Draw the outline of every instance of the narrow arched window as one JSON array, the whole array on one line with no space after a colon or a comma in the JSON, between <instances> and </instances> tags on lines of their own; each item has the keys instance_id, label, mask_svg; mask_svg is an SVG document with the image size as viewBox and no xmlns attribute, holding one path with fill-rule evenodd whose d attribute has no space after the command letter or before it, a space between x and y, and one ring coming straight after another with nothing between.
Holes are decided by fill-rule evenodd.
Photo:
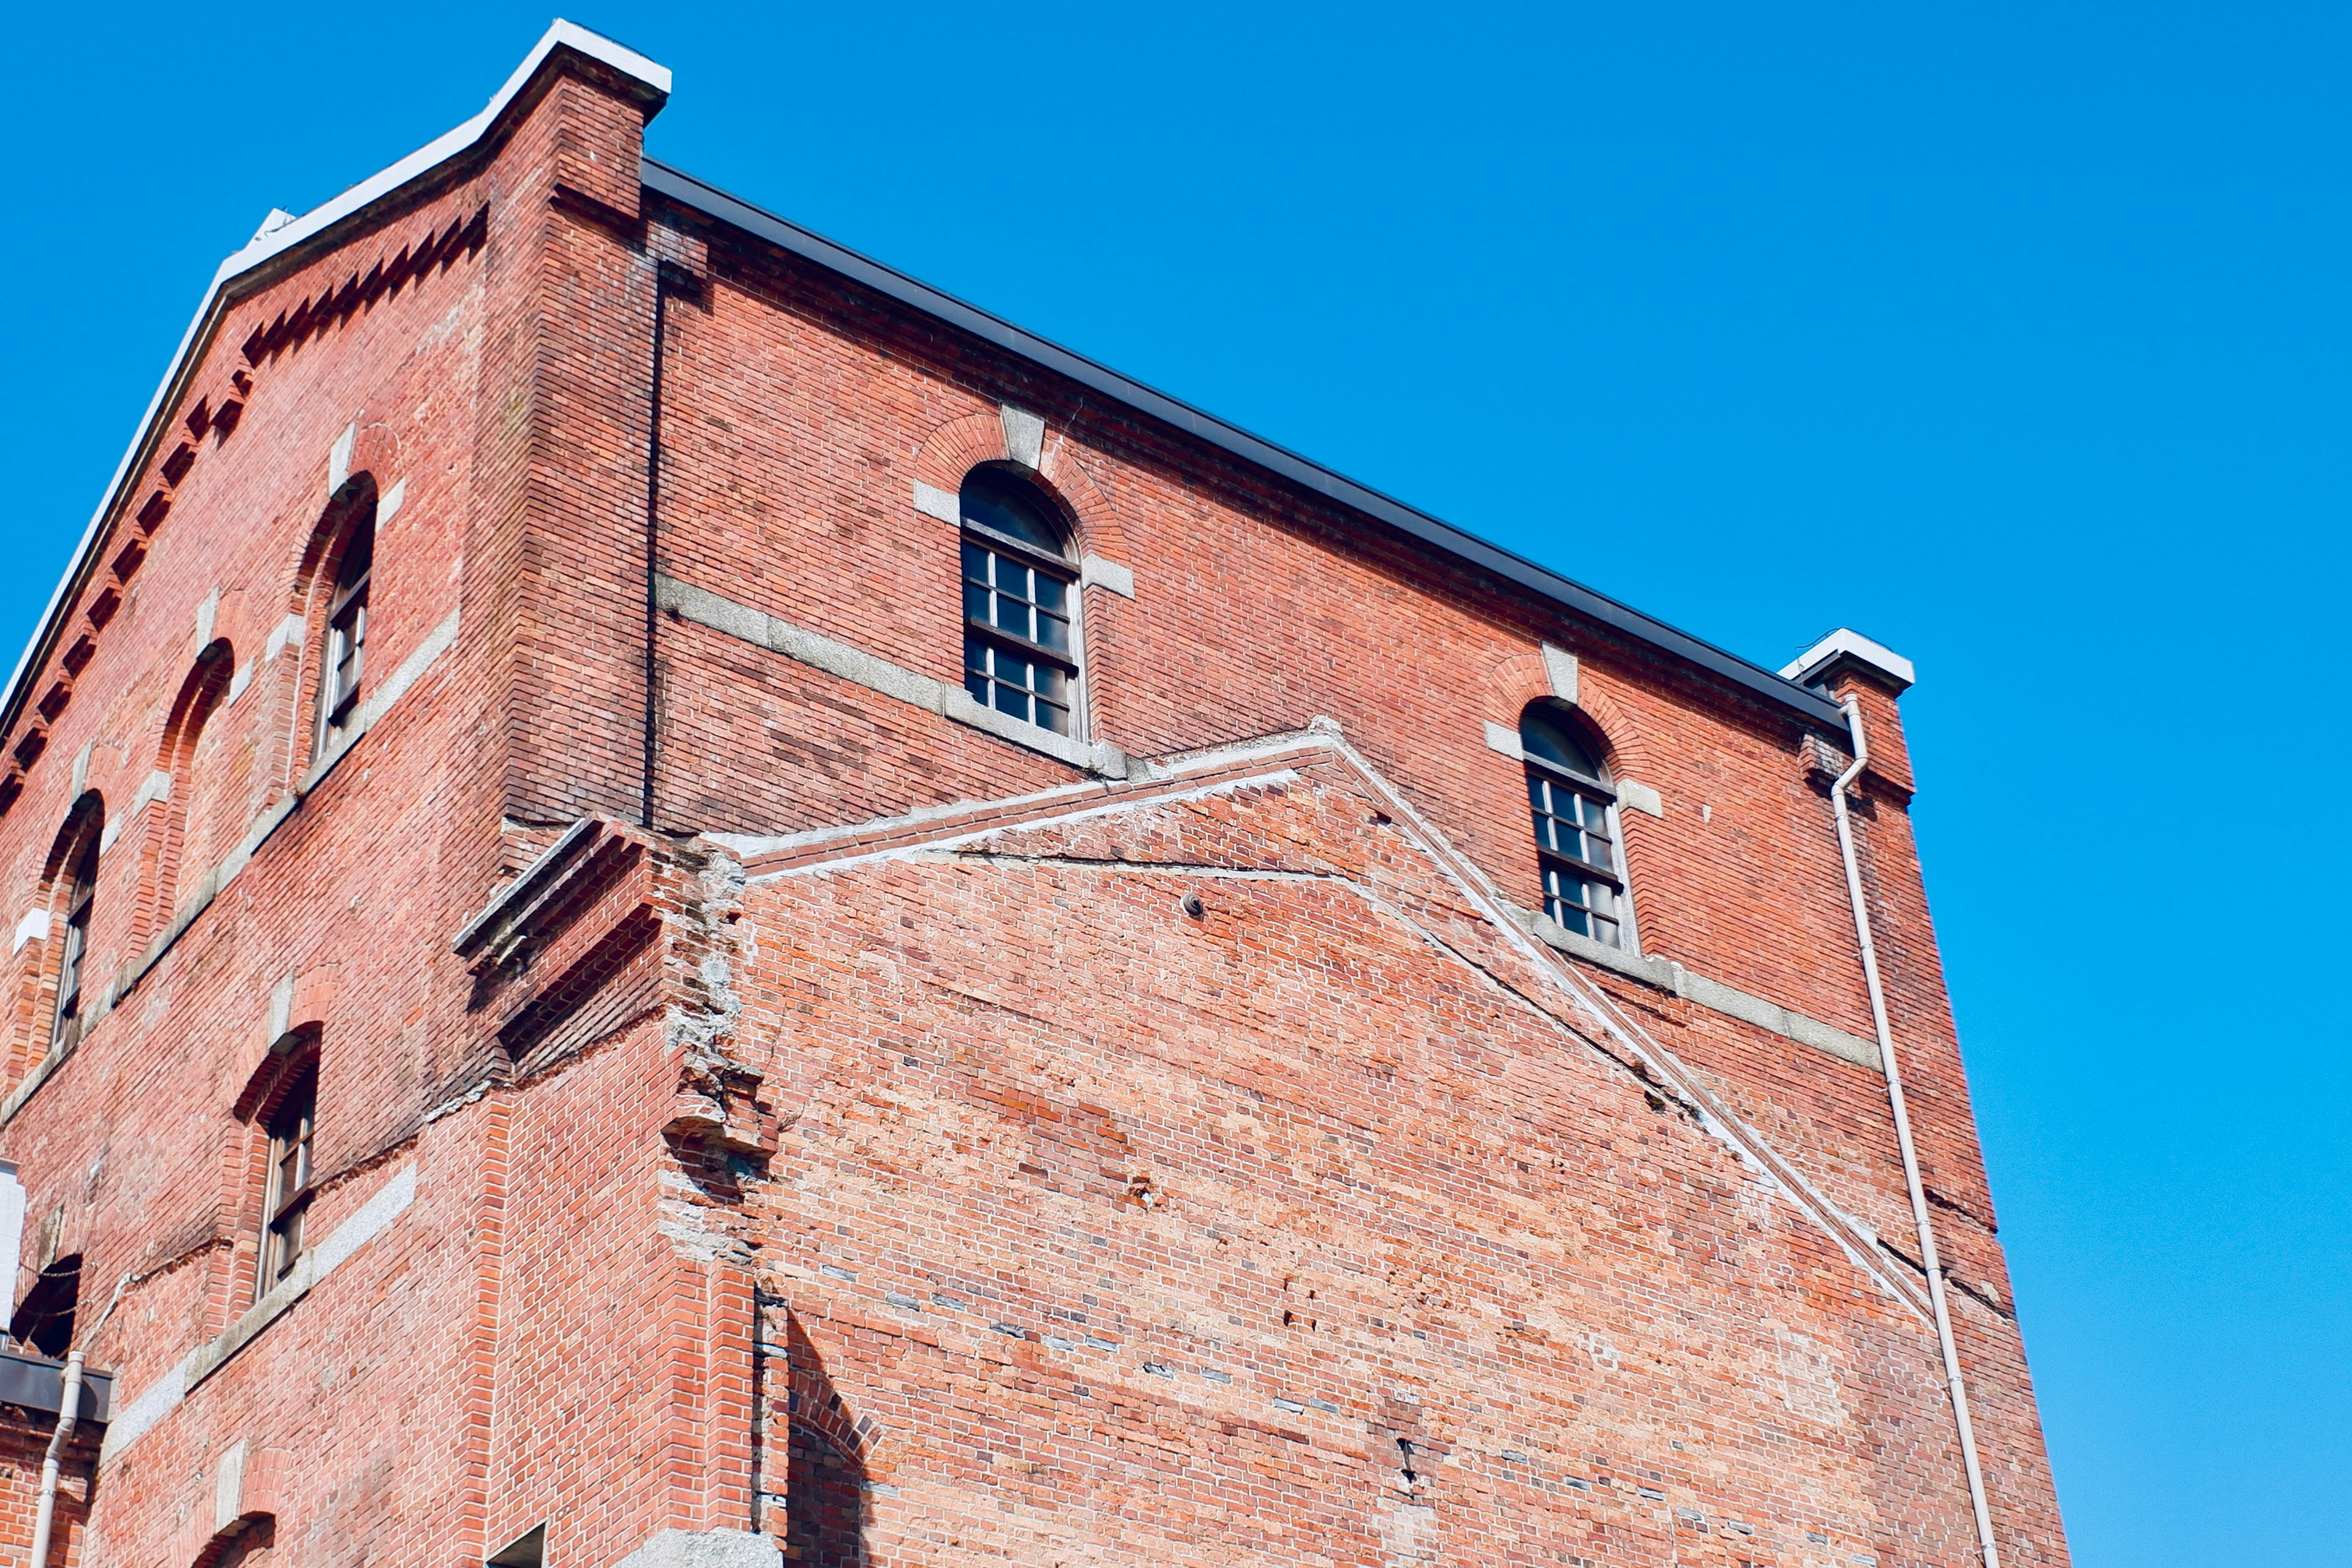
<instances>
[{"instance_id":1,"label":"narrow arched window","mask_svg":"<svg viewBox=\"0 0 2352 1568\"><path fill-rule=\"evenodd\" d=\"M89 952L90 925L100 863L101 837L97 822L86 822L67 864L63 900L58 910L63 931L51 1043L53 1048L68 1047L78 1041L83 1016L83 987Z\"/></svg>"},{"instance_id":2,"label":"narrow arched window","mask_svg":"<svg viewBox=\"0 0 2352 1568\"><path fill-rule=\"evenodd\" d=\"M1613 793L1593 742L1566 712L1538 704L1523 713L1520 738L1539 858L1545 912L1567 931L1622 948L1627 915L1622 862L1618 847Z\"/></svg>"},{"instance_id":3,"label":"narrow arched window","mask_svg":"<svg viewBox=\"0 0 2352 1568\"><path fill-rule=\"evenodd\" d=\"M262 1212L262 1232L257 1298L266 1294L292 1271L304 1247L304 1219L313 1189L312 1137L317 1101L318 1069L315 1058L299 1064L266 1118L269 1163Z\"/></svg>"},{"instance_id":4,"label":"narrow arched window","mask_svg":"<svg viewBox=\"0 0 2352 1568\"><path fill-rule=\"evenodd\" d=\"M1035 487L1004 470L984 467L969 473L961 490L965 686L974 701L1065 736L1075 734L1079 668L1076 624L1078 573L1067 532Z\"/></svg>"},{"instance_id":5,"label":"narrow arched window","mask_svg":"<svg viewBox=\"0 0 2352 1568\"><path fill-rule=\"evenodd\" d=\"M362 693L375 529L373 507L355 523L341 552L324 626L318 700L320 748L322 752L340 739L349 725Z\"/></svg>"}]
</instances>

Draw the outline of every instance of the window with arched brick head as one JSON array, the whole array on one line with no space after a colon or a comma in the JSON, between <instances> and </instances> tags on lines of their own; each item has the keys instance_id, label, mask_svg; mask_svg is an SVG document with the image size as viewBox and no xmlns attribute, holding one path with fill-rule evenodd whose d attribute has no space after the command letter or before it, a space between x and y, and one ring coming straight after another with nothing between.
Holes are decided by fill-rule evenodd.
<instances>
[{"instance_id":1,"label":"window with arched brick head","mask_svg":"<svg viewBox=\"0 0 2352 1568\"><path fill-rule=\"evenodd\" d=\"M1070 535L1049 500L1031 482L1003 467L984 464L967 474L961 493L965 689L978 703L1059 734L1076 735L1079 721L1078 563L1074 557Z\"/></svg>"},{"instance_id":2,"label":"window with arched brick head","mask_svg":"<svg viewBox=\"0 0 2352 1568\"><path fill-rule=\"evenodd\" d=\"M1570 710L1555 702L1531 704L1522 715L1519 736L1538 856L1545 912L1567 931L1614 946L1626 946L1627 902L1613 786L1607 781L1605 742Z\"/></svg>"},{"instance_id":3,"label":"window with arched brick head","mask_svg":"<svg viewBox=\"0 0 2352 1568\"><path fill-rule=\"evenodd\" d=\"M334 588L327 596L327 625L320 637L318 666L318 750L324 753L346 734L367 679L367 591L376 573L376 503L370 490L335 556Z\"/></svg>"},{"instance_id":4,"label":"window with arched brick head","mask_svg":"<svg viewBox=\"0 0 2352 1568\"><path fill-rule=\"evenodd\" d=\"M79 806L66 834L65 850L54 885L50 914L52 940L58 943L58 952L48 1044L50 1049L68 1049L79 1041L85 1016L91 954L91 923L94 917L103 826L103 807Z\"/></svg>"}]
</instances>

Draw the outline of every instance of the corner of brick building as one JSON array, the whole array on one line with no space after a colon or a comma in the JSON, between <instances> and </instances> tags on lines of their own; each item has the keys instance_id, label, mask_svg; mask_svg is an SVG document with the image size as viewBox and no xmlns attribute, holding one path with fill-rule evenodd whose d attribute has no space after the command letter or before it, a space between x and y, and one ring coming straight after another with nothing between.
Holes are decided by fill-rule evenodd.
<instances>
[{"instance_id":1,"label":"corner of brick building","mask_svg":"<svg viewBox=\"0 0 2352 1568\"><path fill-rule=\"evenodd\" d=\"M1963 1561L1967 1504L1902 1240L1901 1196L1819 781L1828 730L1445 560L897 302L639 180L643 130L662 93L591 50L558 47L468 155L241 296L190 390L249 369L240 424L167 480L143 561L100 643L0 819L5 897L33 900L59 825L85 785L127 819L204 631L231 643L241 683L218 710L237 743L184 788L180 893L144 892L160 860L108 848L98 907L110 1005L70 1053L44 1047L47 937L18 941L1 1142L29 1201L18 1293L62 1257L126 1303L86 1348L114 1379L88 1546L100 1561L482 1561L541 1527L547 1564L1150 1561L1207 1548L1266 1566L1549 1553L1591 1564ZM2065 1561L1906 818L1911 781L1893 693L1848 670L1874 751L1859 829L1948 1245L2012 1563ZM1096 751L1009 736L959 709L958 530L923 492L1027 454L1079 527ZM1521 761L1491 742L1562 683L1615 746L1638 899L1658 912L1656 947L1606 963L1542 933ZM290 584L342 469L403 499L378 539L383 672L407 682L338 763L305 750L317 611ZM264 1288L268 1111L309 1061L318 1073L317 1180L301 1265ZM370 269L431 243L428 280L370 295ZM1484 710L1450 723L1445 670L1491 671ZM141 479L100 556L140 526Z\"/></svg>"}]
</instances>

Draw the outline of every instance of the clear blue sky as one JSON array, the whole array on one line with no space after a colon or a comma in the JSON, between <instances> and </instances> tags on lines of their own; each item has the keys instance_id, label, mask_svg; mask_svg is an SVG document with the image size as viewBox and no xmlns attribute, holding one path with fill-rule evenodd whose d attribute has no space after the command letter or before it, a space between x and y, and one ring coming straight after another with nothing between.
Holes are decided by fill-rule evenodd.
<instances>
[{"instance_id":1,"label":"clear blue sky","mask_svg":"<svg viewBox=\"0 0 2352 1568\"><path fill-rule=\"evenodd\" d=\"M675 68L678 94L649 132L656 155L1751 658L1775 666L1828 626L1852 623L1917 660L1922 682L1907 702L1929 879L2076 1561L2083 1565L2352 1562L2339 1515L2352 1497L2352 1142L2346 1131L2346 719L2335 636L2347 581L2350 12L2342 6L2103 7L2049 0L2036 5L1549 7L910 5L719 8L600 3L572 14ZM214 268L274 205L300 212L473 113L544 27L551 12L494 0L391 7L28 6L11 26L16 151L7 161L0 634L12 662Z\"/></svg>"}]
</instances>

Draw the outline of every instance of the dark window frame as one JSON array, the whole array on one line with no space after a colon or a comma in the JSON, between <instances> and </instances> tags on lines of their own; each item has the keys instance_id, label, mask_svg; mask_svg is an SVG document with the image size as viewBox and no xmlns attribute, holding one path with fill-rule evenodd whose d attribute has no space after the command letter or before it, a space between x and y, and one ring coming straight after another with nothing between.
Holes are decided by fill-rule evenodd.
<instances>
[{"instance_id":1,"label":"dark window frame","mask_svg":"<svg viewBox=\"0 0 2352 1568\"><path fill-rule=\"evenodd\" d=\"M322 629L317 699L319 747L323 751L341 736L365 685L365 657L375 544L373 509L352 527L345 543ZM363 552L356 574L350 572L350 559L354 550Z\"/></svg>"},{"instance_id":2,"label":"dark window frame","mask_svg":"<svg viewBox=\"0 0 2352 1568\"><path fill-rule=\"evenodd\" d=\"M312 1147L316 1121L318 1075L316 1061L300 1067L264 1123L268 1141L268 1160L262 1212L256 1300L266 1294L290 1275L304 1248L304 1222L316 1187Z\"/></svg>"},{"instance_id":3,"label":"dark window frame","mask_svg":"<svg viewBox=\"0 0 2352 1568\"><path fill-rule=\"evenodd\" d=\"M1080 563L1071 552L1071 530L1056 517L1049 500L1024 479L1006 475L983 481L1015 496L1066 541L1059 552L980 522L961 504L960 576L964 633L963 673L965 692L980 705L1069 739L1085 738ZM997 619L1005 603L1025 607L1024 623L1034 630L1055 619L1066 627L1066 648L1017 630ZM1047 603L1035 585L1040 579L1058 584L1063 591L1059 606ZM1003 563L1028 574L1016 590L998 574ZM974 613L974 591L982 595L987 613ZM982 575L974 576L975 554Z\"/></svg>"},{"instance_id":4,"label":"dark window frame","mask_svg":"<svg viewBox=\"0 0 2352 1568\"><path fill-rule=\"evenodd\" d=\"M78 1042L81 1020L82 990L88 969L89 932L100 860L101 836L96 823L85 824L68 859L60 957L50 1043L52 1048L67 1047Z\"/></svg>"},{"instance_id":5,"label":"dark window frame","mask_svg":"<svg viewBox=\"0 0 2352 1568\"><path fill-rule=\"evenodd\" d=\"M1605 776L1590 775L1535 752L1525 745L1523 718L1521 748L1538 853L1544 913L1567 931L1624 951L1633 951L1631 899L1615 787ZM1595 842L1605 847L1605 860L1591 860L1586 853Z\"/></svg>"}]
</instances>

